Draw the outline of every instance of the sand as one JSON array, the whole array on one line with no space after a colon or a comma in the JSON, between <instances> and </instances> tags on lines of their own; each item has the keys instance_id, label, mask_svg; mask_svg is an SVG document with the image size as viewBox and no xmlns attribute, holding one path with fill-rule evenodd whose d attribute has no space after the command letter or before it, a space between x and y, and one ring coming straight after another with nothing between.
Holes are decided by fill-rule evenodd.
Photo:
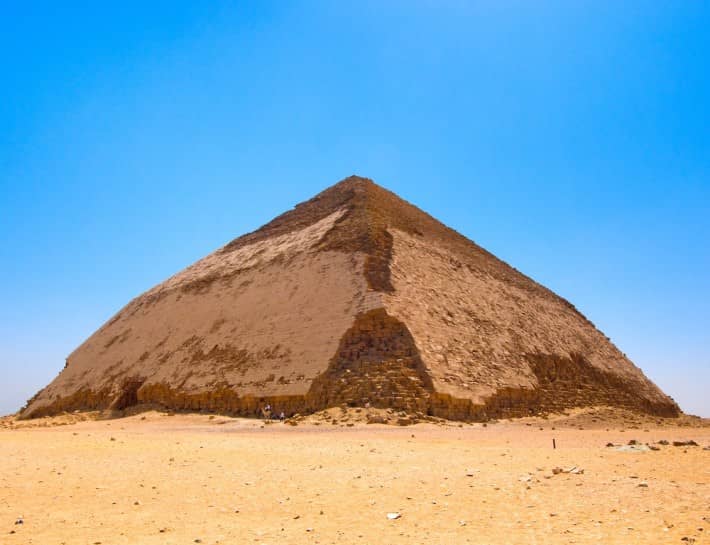
<instances>
[{"instance_id":1,"label":"sand","mask_svg":"<svg viewBox=\"0 0 710 545\"><path fill-rule=\"evenodd\" d=\"M405 427L363 424L363 413L334 411L301 421L298 426L205 415L173 415L156 412L109 420L93 420L84 414L22 422L0 421L2 464L0 475L0 544L25 544L350 543L527 543L707 543L710 530L710 459L710 429L704 420L652 420L629 416L610 420L604 412L483 424L425 423ZM624 451L605 446L609 441L624 446L632 439L655 446L658 440L695 440L700 446L659 446L659 450ZM554 475L553 468L576 469Z\"/></svg>"}]
</instances>

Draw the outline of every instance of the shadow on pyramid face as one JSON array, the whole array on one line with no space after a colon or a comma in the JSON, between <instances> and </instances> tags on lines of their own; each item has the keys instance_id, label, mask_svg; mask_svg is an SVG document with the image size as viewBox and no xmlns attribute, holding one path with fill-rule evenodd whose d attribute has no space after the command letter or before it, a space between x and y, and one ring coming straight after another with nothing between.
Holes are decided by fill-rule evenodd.
<instances>
[{"instance_id":1,"label":"shadow on pyramid face","mask_svg":"<svg viewBox=\"0 0 710 545\"><path fill-rule=\"evenodd\" d=\"M315 379L307 395L308 403L317 409L346 404L352 406L370 406L426 413L429 407L429 397L433 390L432 382L421 359L412 335L404 323L389 315L383 307L359 315L352 326L341 339L338 351L331 361L327 370Z\"/></svg>"}]
</instances>

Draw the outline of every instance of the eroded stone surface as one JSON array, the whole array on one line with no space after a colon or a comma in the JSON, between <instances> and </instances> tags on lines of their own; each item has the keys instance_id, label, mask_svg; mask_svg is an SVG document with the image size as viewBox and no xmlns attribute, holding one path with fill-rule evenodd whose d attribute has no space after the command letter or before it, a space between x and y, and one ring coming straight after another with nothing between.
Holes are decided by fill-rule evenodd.
<instances>
[{"instance_id":1,"label":"eroded stone surface","mask_svg":"<svg viewBox=\"0 0 710 545\"><path fill-rule=\"evenodd\" d=\"M343 336L336 354L326 371L317 377L308 394L314 409L340 405L359 406L388 407L414 412L427 412L429 408L429 398L432 391L431 379L424 367L413 339L405 324L387 314L384 309L380 308L359 315L353 325Z\"/></svg>"}]
</instances>

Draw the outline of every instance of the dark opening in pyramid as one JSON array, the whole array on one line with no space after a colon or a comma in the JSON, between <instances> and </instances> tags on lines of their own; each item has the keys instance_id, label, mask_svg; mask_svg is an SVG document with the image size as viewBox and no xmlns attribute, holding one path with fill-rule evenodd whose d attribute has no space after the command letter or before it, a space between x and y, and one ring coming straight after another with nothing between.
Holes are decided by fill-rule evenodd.
<instances>
[{"instance_id":1,"label":"dark opening in pyramid","mask_svg":"<svg viewBox=\"0 0 710 545\"><path fill-rule=\"evenodd\" d=\"M250 234L242 236L131 301L71 354L58 377L29 401L21 416L32 417L79 409L121 409L140 404L159 404L171 409L206 410L253 416L267 403L280 413L311 412L337 405L388 407L456 419L483 419L502 416L521 416L579 406L608 405L665 416L679 415L678 406L658 388L570 303L528 278L472 242L368 179L353 176L344 180Z\"/></svg>"}]
</instances>

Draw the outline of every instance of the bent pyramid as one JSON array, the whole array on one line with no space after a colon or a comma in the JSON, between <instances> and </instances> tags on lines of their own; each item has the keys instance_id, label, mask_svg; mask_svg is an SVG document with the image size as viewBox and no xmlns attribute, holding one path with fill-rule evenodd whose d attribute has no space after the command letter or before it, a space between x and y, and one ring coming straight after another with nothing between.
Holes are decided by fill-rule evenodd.
<instances>
[{"instance_id":1,"label":"bent pyramid","mask_svg":"<svg viewBox=\"0 0 710 545\"><path fill-rule=\"evenodd\" d=\"M56 379L29 401L21 416L34 417L70 410L106 408L123 409L135 404L156 403L169 408L255 414L264 403L287 413L314 411L339 404L383 406L457 419L482 419L500 416L519 416L576 406L609 405L665 416L679 415L679 408L572 305L472 242L366 178L349 177L250 234L242 236L131 301L69 356L66 366Z\"/></svg>"}]
</instances>

